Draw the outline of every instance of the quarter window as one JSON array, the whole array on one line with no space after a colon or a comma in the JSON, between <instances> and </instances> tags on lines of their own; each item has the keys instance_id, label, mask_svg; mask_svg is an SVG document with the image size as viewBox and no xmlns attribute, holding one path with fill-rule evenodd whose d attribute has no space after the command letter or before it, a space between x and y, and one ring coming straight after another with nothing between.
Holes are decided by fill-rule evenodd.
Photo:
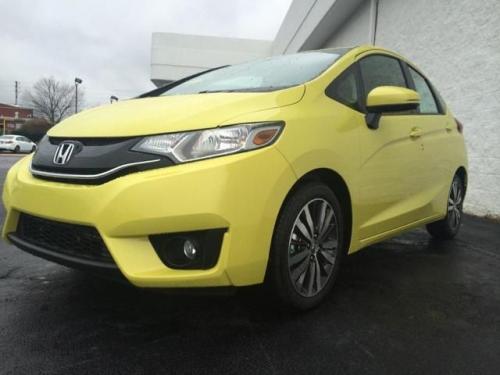
<instances>
[{"instance_id":1,"label":"quarter window","mask_svg":"<svg viewBox=\"0 0 500 375\"><path fill-rule=\"evenodd\" d=\"M439 111L433 93L424 77L423 78L420 74L410 67L409 68L410 74L414 82L416 91L420 94L420 101L419 112L423 114L437 114Z\"/></svg>"},{"instance_id":2,"label":"quarter window","mask_svg":"<svg viewBox=\"0 0 500 375\"><path fill-rule=\"evenodd\" d=\"M334 80L326 90L326 95L335 100L347 106L356 110L359 110L358 99L359 101L359 96L356 73L354 69L350 68L341 74L338 78Z\"/></svg>"},{"instance_id":3,"label":"quarter window","mask_svg":"<svg viewBox=\"0 0 500 375\"><path fill-rule=\"evenodd\" d=\"M406 81L399 60L391 57L380 55L372 55L359 61L365 92L367 96L370 91L379 86L390 86L407 87Z\"/></svg>"}]
</instances>

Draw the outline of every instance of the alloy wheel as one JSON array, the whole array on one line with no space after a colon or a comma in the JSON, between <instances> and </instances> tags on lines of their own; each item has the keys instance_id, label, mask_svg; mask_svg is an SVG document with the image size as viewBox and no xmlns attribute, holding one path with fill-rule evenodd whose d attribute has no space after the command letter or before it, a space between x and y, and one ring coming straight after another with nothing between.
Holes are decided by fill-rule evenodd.
<instances>
[{"instance_id":1,"label":"alloy wheel","mask_svg":"<svg viewBox=\"0 0 500 375\"><path fill-rule=\"evenodd\" d=\"M462 213L463 197L463 190L459 180L455 179L452 184L448 201L448 220L451 227L455 229L460 225Z\"/></svg>"},{"instance_id":2,"label":"alloy wheel","mask_svg":"<svg viewBox=\"0 0 500 375\"><path fill-rule=\"evenodd\" d=\"M317 294L325 287L333 272L337 258L339 236L337 218L331 204L324 199L319 198L311 200L305 204L297 216L291 230L288 248L288 264L290 279L296 291L302 296L311 297Z\"/></svg>"}]
</instances>

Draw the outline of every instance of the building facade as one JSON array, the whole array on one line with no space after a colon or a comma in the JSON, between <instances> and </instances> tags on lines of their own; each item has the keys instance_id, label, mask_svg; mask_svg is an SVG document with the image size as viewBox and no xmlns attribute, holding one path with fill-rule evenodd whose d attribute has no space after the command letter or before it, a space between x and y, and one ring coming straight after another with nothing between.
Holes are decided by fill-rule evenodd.
<instances>
[{"instance_id":1,"label":"building facade","mask_svg":"<svg viewBox=\"0 0 500 375\"><path fill-rule=\"evenodd\" d=\"M214 67L233 64L271 55L272 42L268 41L218 37L186 35L170 33L153 33L152 38L151 61L151 80L155 85L160 86L170 82Z\"/></svg>"},{"instance_id":2,"label":"building facade","mask_svg":"<svg viewBox=\"0 0 500 375\"><path fill-rule=\"evenodd\" d=\"M18 129L27 121L33 118L33 109L27 108L6 104L0 103L0 130L2 134L10 133L14 132Z\"/></svg>"},{"instance_id":3,"label":"building facade","mask_svg":"<svg viewBox=\"0 0 500 375\"><path fill-rule=\"evenodd\" d=\"M218 38L221 46L233 59L224 60L224 54L219 54L220 60L207 58L212 46L190 35L191 49L204 51L201 55L192 50L186 61L192 66L204 65L198 69L188 71L194 73L206 67L229 64L261 56L300 52L306 50L367 44L374 44L395 50L412 61L425 73L438 89L455 115L464 125L469 155L469 186L465 209L469 213L500 217L500 126L497 115L500 111L500 30L500 0L473 1L469 0L421 0L417 1L395 0L294 0L274 41L259 46L258 53L239 44L240 49L234 49L227 39ZM168 44L158 43L159 36L153 37L152 71L158 61L158 57ZM167 67L161 70L156 67L153 81L162 77L176 79ZM175 58L171 55L166 60Z\"/></svg>"}]
</instances>

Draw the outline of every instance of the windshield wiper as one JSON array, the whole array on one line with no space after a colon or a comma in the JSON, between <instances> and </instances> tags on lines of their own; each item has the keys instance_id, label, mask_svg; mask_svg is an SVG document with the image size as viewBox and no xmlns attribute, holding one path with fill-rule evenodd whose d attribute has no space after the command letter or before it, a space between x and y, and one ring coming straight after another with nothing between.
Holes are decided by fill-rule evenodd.
<instances>
[{"instance_id":1,"label":"windshield wiper","mask_svg":"<svg viewBox=\"0 0 500 375\"><path fill-rule=\"evenodd\" d=\"M246 88L235 89L209 90L203 90L198 92L199 94L214 93L223 93L244 92L265 92L279 90L291 87L293 86L266 86L268 87Z\"/></svg>"},{"instance_id":2,"label":"windshield wiper","mask_svg":"<svg viewBox=\"0 0 500 375\"><path fill-rule=\"evenodd\" d=\"M231 90L203 90L198 92L198 94L215 93L227 93L241 91L243 90L237 90L233 89Z\"/></svg>"}]
</instances>

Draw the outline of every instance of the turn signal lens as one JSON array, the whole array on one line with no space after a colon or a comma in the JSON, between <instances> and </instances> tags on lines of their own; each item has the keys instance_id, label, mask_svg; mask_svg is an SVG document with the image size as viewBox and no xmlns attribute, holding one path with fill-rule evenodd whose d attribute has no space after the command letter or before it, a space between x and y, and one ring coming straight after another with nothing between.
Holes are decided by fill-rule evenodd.
<instances>
[{"instance_id":1,"label":"turn signal lens","mask_svg":"<svg viewBox=\"0 0 500 375\"><path fill-rule=\"evenodd\" d=\"M258 131L253 137L253 144L259 146L264 145L271 141L278 132L279 128L270 128L272 129L267 129Z\"/></svg>"}]
</instances>

